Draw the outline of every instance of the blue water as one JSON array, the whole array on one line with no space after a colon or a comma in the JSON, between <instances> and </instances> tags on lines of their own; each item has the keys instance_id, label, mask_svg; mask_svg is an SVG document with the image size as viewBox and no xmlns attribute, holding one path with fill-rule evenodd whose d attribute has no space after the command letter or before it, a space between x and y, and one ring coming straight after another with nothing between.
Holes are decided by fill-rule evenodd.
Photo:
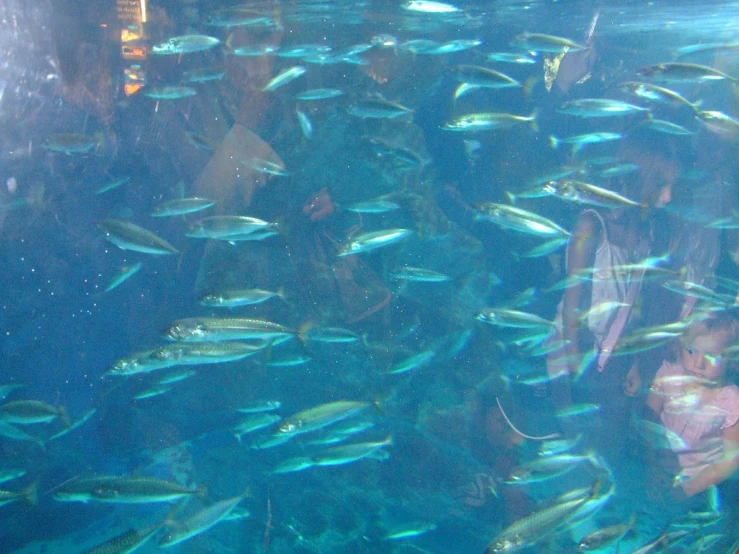
<instances>
[{"instance_id":1,"label":"blue water","mask_svg":"<svg viewBox=\"0 0 739 554\"><path fill-rule=\"evenodd\" d=\"M516 1L459 3L453 15L413 13L394 1L257 3L248 7L269 22L247 27L212 27L208 18L233 5L223 2L148 2L143 48L179 35L206 34L222 43L204 52L123 60L115 3L6 1L0 10L0 384L23 383L4 400L37 400L66 408L72 422L94 407L96 413L77 429L44 445L0 437L0 467L24 467L27 475L0 487L15 492L36 483L40 494L34 507L20 501L1 507L0 552L83 552L119 534L165 520L170 504L63 503L53 499L55 488L71 478L99 475L155 477L206 490L173 517L179 520L214 502L251 491L241 504L251 516L222 523L171 550L182 552L482 552L501 529L562 492L593 482L592 475L580 467L563 479L532 486L501 484L513 467L536 457L538 442L520 438L501 417L495 399L500 397L518 428L533 436L559 432L546 385L520 384L524 376L543 373L543 357L528 357L515 342L519 333L479 323L474 315L486 306L510 306L552 320L562 293L546 290L563 277L564 248L540 259L522 256L544 240L474 220L476 203L509 203L508 193L521 194L534 179L590 158L619 155L620 142L586 145L575 157L566 145L553 150L548 139L601 131L623 133L634 149L662 153L679 166L667 219L658 219L665 236L731 215L736 203L736 143L701 126L689 109L658 106L654 113L693 132L684 138L637 130L645 115L590 119L558 113L562 102L583 98L610 98L646 105L616 88L644 66L671 61L677 47L734 41L739 5L731 2L611 3ZM241 361L185 367L197 373L158 396L137 401L134 396L155 384L162 370L128 377L102 376L117 359L168 344L162 334L177 318L246 317L277 322L295 330L341 327L362 338L352 343L320 343L300 336ZM393 436L384 459L367 458L349 464L274 475L271 470L288 459L321 451L307 442L331 431L308 433L272 449L249 448L275 431L264 428L235 441L231 428L241 420L236 408L252 400L279 400L281 418L327 402L349 399L374 403L361 416L375 425L345 442L379 441ZM544 89L542 53L533 64L492 63L486 54L514 51L508 43L521 32L544 33L583 42L595 13L599 14L591 46L598 55L587 79L563 93ZM641 513L641 466L628 449L615 467L616 497L584 525L590 530L637 516L637 529L618 552L630 552L658 536L667 522ZM275 56L237 57L227 48L268 43L282 48L314 43L339 51L383 33L397 38L396 48L374 47L343 63L321 64ZM185 237L185 229L203 216L249 215L280 224L280 235L233 244ZM162 101L124 92L125 71L138 64L150 87L179 83L185 70L223 65L225 78L191 85L198 95ZM140 225L172 244L180 253L160 256L120 249L105 240L96 224L110 218ZM475 112L536 113L536 129L526 123L498 131L455 133L441 128L455 116ZM526 87L475 90L453 102L458 83L450 70L459 65L481 65L507 74ZM737 96L731 82L668 85L705 109L737 116ZM228 310L198 305L203 292L227 288L284 289L285 298ZM355 256L337 257L340 247L361 233L394 228L413 230L407 240ZM414 111L396 119L360 119L346 109L377 93ZM583 206L541 197L516 204L571 229ZM163 219L148 215L162 201L191 196L212 197L219 204L203 212ZM721 487L723 523L701 533L721 533L720 553L735 541L736 482ZM730 230L706 236L717 253L709 262L720 276L737 278L730 252L738 246ZM401 45L412 39L481 41L475 48L447 54L413 54ZM94 138L95 146L85 153L64 154L41 146L51 134L75 133ZM574 552L584 528L554 533L524 552ZM269 145L287 173L280 177L247 169L260 144ZM736 50L691 56L690 60L739 76ZM389 275L402 266L420 267L448 275L445 283L403 282ZM345 208L383 195L400 206L393 212L359 215ZM306 74L270 93L261 90L272 77L294 64L306 66ZM388 374L394 365L422 351L434 351L431 361L404 374ZM298 103L294 94L316 88L341 88L343 97ZM385 539L394 528L416 522L436 526L407 539ZM111 292L103 292L119 270L140 261L144 268ZM21 427L41 439L64 428L60 420ZM417 157L412 168L371 142L370 137ZM469 492L478 475L496 479L497 495ZM311 358L306 364L272 368L267 362L298 355ZM296 106L311 119L312 135L301 133ZM123 175L129 182L99 195L94 191ZM194 148L186 133L202 136L213 148ZM234 129L250 129L260 140L236 138ZM656 372L661 354L653 354L646 376ZM603 429L592 422L585 431L596 438ZM139 551L157 551L156 537ZM328 204L330 213L309 217Z\"/></svg>"}]
</instances>

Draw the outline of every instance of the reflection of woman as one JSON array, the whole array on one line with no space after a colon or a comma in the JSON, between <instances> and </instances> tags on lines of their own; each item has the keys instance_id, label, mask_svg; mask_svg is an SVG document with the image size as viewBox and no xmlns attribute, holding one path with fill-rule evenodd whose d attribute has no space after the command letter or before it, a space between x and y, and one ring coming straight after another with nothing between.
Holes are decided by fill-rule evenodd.
<instances>
[{"instance_id":1,"label":"reflection of woman","mask_svg":"<svg viewBox=\"0 0 739 554\"><path fill-rule=\"evenodd\" d=\"M612 271L613 267L639 263L650 255L655 255L653 221L644 218L641 210L628 208L609 211L589 208L581 213L573 229L566 253L567 275L573 282L565 291L555 322L562 345L547 361L548 372L554 379L552 386L553 401L556 409L566 408L575 401L599 404L604 424L620 431L615 435L624 436L623 429L628 428L631 400L637 393L641 383L638 362L629 356L609 356L617 340L633 322L633 307L641 290L641 275L635 271ZM641 169L635 177L622 183L620 192L648 206L661 207L670 200L670 187L677 173L668 151L640 150L636 144L624 146L622 154L627 161L638 164ZM602 448L620 448L616 441L608 440ZM573 379L577 384L575 391L570 390ZM610 436L606 429L601 436Z\"/></svg>"}]
</instances>

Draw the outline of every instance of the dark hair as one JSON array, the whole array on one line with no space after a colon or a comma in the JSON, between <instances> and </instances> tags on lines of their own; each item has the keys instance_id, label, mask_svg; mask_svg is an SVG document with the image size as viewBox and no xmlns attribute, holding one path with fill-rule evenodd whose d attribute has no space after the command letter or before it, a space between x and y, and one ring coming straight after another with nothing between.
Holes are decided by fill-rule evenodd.
<instances>
[{"instance_id":1,"label":"dark hair","mask_svg":"<svg viewBox=\"0 0 739 554\"><path fill-rule=\"evenodd\" d=\"M712 313L708 317L696 321L690 324L684 331L683 336L684 340L695 336L704 330L706 333L725 332L731 334L730 345L735 345L739 339L739 321L733 312L725 309L724 311Z\"/></svg>"},{"instance_id":2,"label":"dark hair","mask_svg":"<svg viewBox=\"0 0 739 554\"><path fill-rule=\"evenodd\" d=\"M678 174L678 167L682 157L677 144L673 139L662 134L650 131L643 127L636 127L622 143L619 153L625 161L638 163L639 170L624 177L621 186L623 194L635 201L652 204L659 196L661 189L667 185L672 185Z\"/></svg>"}]
</instances>

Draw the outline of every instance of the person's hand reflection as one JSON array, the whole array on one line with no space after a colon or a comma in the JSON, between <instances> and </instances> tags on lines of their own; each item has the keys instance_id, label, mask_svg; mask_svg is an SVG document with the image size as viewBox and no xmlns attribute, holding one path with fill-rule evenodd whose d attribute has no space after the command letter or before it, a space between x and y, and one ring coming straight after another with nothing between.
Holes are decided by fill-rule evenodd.
<instances>
[{"instance_id":1,"label":"person's hand reflection","mask_svg":"<svg viewBox=\"0 0 739 554\"><path fill-rule=\"evenodd\" d=\"M324 187L314 194L310 201L303 206L302 212L309 217L311 221L316 222L324 219L334 212L336 207L326 187Z\"/></svg>"},{"instance_id":2,"label":"person's hand reflection","mask_svg":"<svg viewBox=\"0 0 739 554\"><path fill-rule=\"evenodd\" d=\"M590 73L597 59L597 53L594 47L590 46L589 48L583 50L573 51L566 53L560 62L559 69L555 81L555 85L562 94L567 94L572 85L578 82Z\"/></svg>"}]
</instances>

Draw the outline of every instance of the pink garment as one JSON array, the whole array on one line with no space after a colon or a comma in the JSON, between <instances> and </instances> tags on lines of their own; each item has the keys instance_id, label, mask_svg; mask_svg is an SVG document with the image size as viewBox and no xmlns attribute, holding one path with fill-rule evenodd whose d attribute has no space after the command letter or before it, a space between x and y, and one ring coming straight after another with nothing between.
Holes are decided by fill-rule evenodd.
<instances>
[{"instance_id":1,"label":"pink garment","mask_svg":"<svg viewBox=\"0 0 739 554\"><path fill-rule=\"evenodd\" d=\"M680 465L686 477L690 477L698 473L710 464L720 460L723 454L723 430L736 424L739 419L739 387L732 385L725 386L711 401L703 401L696 392L686 388L678 382L670 382L669 378L675 376L688 375L680 363L664 361L656 375L652 388L653 393L665 397L661 420L665 427L678 437L669 437L673 449L678 455Z\"/></svg>"}]
</instances>

